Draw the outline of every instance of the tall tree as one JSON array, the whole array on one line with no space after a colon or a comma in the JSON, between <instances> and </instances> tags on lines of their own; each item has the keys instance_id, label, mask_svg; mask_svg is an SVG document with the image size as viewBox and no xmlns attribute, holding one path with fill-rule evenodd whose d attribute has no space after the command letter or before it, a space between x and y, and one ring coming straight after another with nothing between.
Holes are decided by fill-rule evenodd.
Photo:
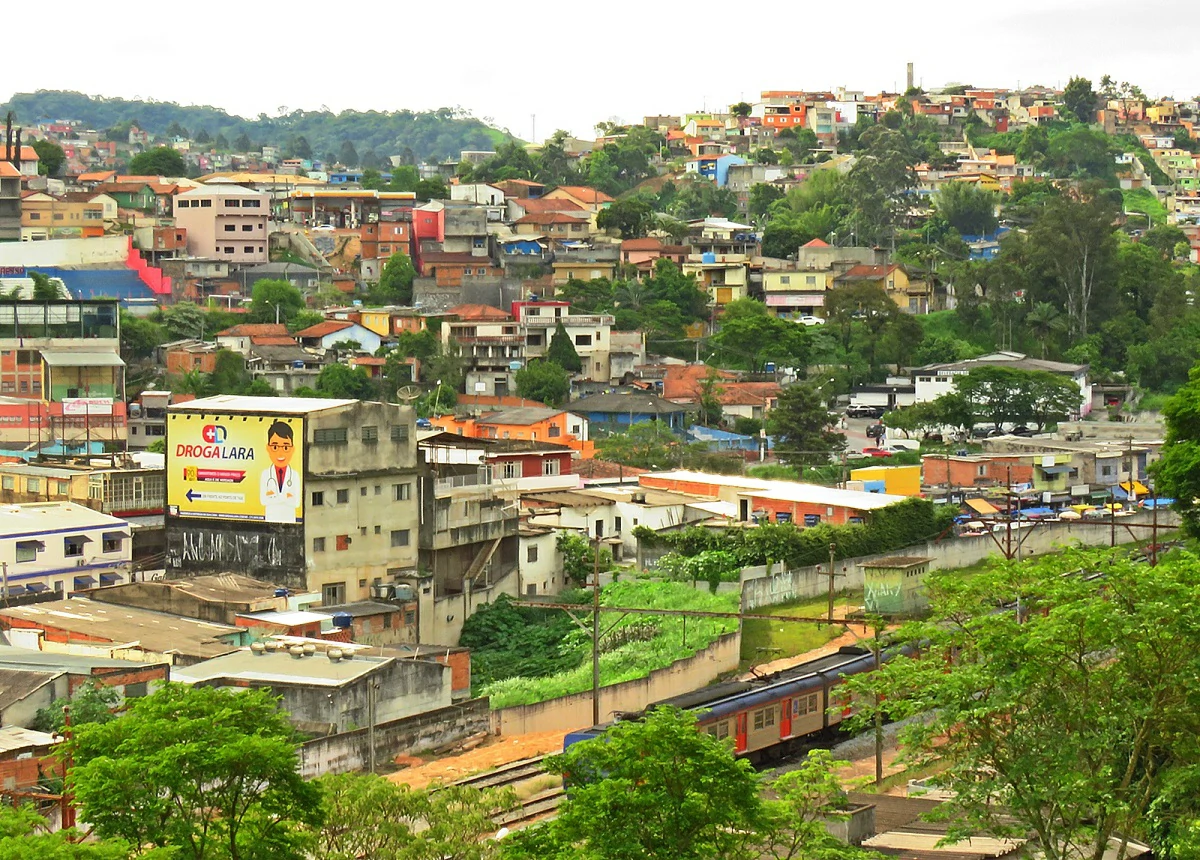
<instances>
[{"instance_id":1,"label":"tall tree","mask_svg":"<svg viewBox=\"0 0 1200 860\"><path fill-rule=\"evenodd\" d=\"M536 359L528 362L526 366L517 371L514 377L517 392L520 397L534 400L553 407L559 406L568 399L570 391L570 374L553 360L540 360Z\"/></svg>"},{"instance_id":2,"label":"tall tree","mask_svg":"<svg viewBox=\"0 0 1200 860\"><path fill-rule=\"evenodd\" d=\"M832 429L829 412L826 403L817 387L804 383L794 383L783 390L774 409L766 417L766 428L769 435L775 436L776 454L786 462L819 465L828 464L832 456L846 448L846 437Z\"/></svg>"},{"instance_id":3,"label":"tall tree","mask_svg":"<svg viewBox=\"0 0 1200 860\"><path fill-rule=\"evenodd\" d=\"M944 182L934 198L934 204L939 214L961 235L984 235L993 233L999 227L995 211L997 203L996 195L967 182Z\"/></svg>"},{"instance_id":4,"label":"tall tree","mask_svg":"<svg viewBox=\"0 0 1200 860\"><path fill-rule=\"evenodd\" d=\"M287 281L279 279L263 279L255 283L251 291L251 304L248 316L252 322L267 323L285 323L305 308L304 297L297 288Z\"/></svg>"},{"instance_id":5,"label":"tall tree","mask_svg":"<svg viewBox=\"0 0 1200 860\"><path fill-rule=\"evenodd\" d=\"M853 224L860 237L876 243L894 240L895 231L909 205L909 194L916 185L916 176L913 167L917 159L903 133L876 125L860 137L862 147L853 166L847 175L847 181L855 207Z\"/></svg>"},{"instance_id":6,"label":"tall tree","mask_svg":"<svg viewBox=\"0 0 1200 860\"><path fill-rule=\"evenodd\" d=\"M353 142L348 139L344 139L341 144L338 160L346 167L356 167L359 163L359 156Z\"/></svg>"},{"instance_id":7,"label":"tall tree","mask_svg":"<svg viewBox=\"0 0 1200 860\"><path fill-rule=\"evenodd\" d=\"M397 251L390 256L380 272L380 279L371 291L370 298L372 303L408 306L412 304L413 294L413 284L417 273L410 257L402 251Z\"/></svg>"},{"instance_id":8,"label":"tall tree","mask_svg":"<svg viewBox=\"0 0 1200 860\"><path fill-rule=\"evenodd\" d=\"M1031 333L1039 343L1041 347L1041 357L1045 360L1050 339L1056 334L1066 329L1066 323L1057 307L1049 302L1039 302L1026 314L1025 321Z\"/></svg>"},{"instance_id":9,"label":"tall tree","mask_svg":"<svg viewBox=\"0 0 1200 860\"><path fill-rule=\"evenodd\" d=\"M634 196L617 201L601 211L596 218L597 227L604 230L616 229L622 239L643 238L653 223L653 208L647 200Z\"/></svg>"},{"instance_id":10,"label":"tall tree","mask_svg":"<svg viewBox=\"0 0 1200 860\"><path fill-rule=\"evenodd\" d=\"M251 150L253 145L248 135L244 131L237 136L234 142L234 150L240 153L247 153ZM216 144L218 149L222 148L220 145L220 139ZM226 148L229 146L226 143Z\"/></svg>"},{"instance_id":11,"label":"tall tree","mask_svg":"<svg viewBox=\"0 0 1200 860\"><path fill-rule=\"evenodd\" d=\"M39 158L38 169L40 175L57 176L65 160L65 153L62 147L53 141L45 140L35 140L32 145Z\"/></svg>"},{"instance_id":12,"label":"tall tree","mask_svg":"<svg viewBox=\"0 0 1200 860\"><path fill-rule=\"evenodd\" d=\"M564 325L560 319L557 323L550 339L546 353L546 359L561 368L572 373L578 373L582 371L582 361Z\"/></svg>"},{"instance_id":13,"label":"tall tree","mask_svg":"<svg viewBox=\"0 0 1200 860\"><path fill-rule=\"evenodd\" d=\"M933 575L926 583L932 605L931 621L911 631L917 654L888 661L881 671L851 679L847 685L870 719L870 702L879 695L892 718L923 715L901 734L911 765L938 760L938 782L952 793L945 812L956 821L950 835L1018 836L1030 839L1036 852L1050 860L1097 860L1125 852L1125 839L1144 837L1158 813L1168 834L1177 825L1184 831L1198 820L1196 796L1175 795L1170 809L1155 807L1169 788L1195 776L1200 754L1200 670L1191 615L1177 610L1200 599L1200 562L1190 554L1151 566L1129 560L1125 553L1070 551L999 566L975 578Z\"/></svg>"},{"instance_id":14,"label":"tall tree","mask_svg":"<svg viewBox=\"0 0 1200 860\"><path fill-rule=\"evenodd\" d=\"M1086 124L1092 123L1095 119L1097 96L1089 79L1080 76L1071 78L1064 90L1062 96L1062 112L1064 116Z\"/></svg>"},{"instance_id":15,"label":"tall tree","mask_svg":"<svg viewBox=\"0 0 1200 860\"><path fill-rule=\"evenodd\" d=\"M771 315L761 302L751 299L740 299L727 304L720 318L720 330L710 341L728 365L746 368L752 372L760 372L768 361L782 365L807 368L811 340L805 327Z\"/></svg>"},{"instance_id":16,"label":"tall tree","mask_svg":"<svg viewBox=\"0 0 1200 860\"><path fill-rule=\"evenodd\" d=\"M138 846L172 847L192 860L305 857L300 829L320 823L320 800L318 788L300 777L292 728L267 691L231 691L171 684L146 697L132 700L127 712L115 721L84 725L65 743L75 763L66 780L82 815L102 838L119 838Z\"/></svg>"},{"instance_id":17,"label":"tall tree","mask_svg":"<svg viewBox=\"0 0 1200 860\"><path fill-rule=\"evenodd\" d=\"M177 151L169 147L157 147L135 155L129 162L129 172L134 175L172 177L181 177L186 175L186 166L183 156Z\"/></svg>"},{"instance_id":18,"label":"tall tree","mask_svg":"<svg viewBox=\"0 0 1200 860\"><path fill-rule=\"evenodd\" d=\"M1181 514L1185 526L1191 535L1200 537L1200 508L1196 504L1200 497L1200 363L1191 369L1188 382L1162 407L1167 430L1160 459L1150 467L1156 482L1156 490L1162 495L1175 500L1174 507Z\"/></svg>"}]
</instances>

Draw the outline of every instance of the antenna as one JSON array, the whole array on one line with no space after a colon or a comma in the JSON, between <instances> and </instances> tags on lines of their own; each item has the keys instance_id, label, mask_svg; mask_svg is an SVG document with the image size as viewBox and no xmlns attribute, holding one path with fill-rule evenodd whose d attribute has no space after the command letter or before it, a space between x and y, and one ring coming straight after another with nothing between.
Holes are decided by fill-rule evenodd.
<instances>
[{"instance_id":1,"label":"antenna","mask_svg":"<svg viewBox=\"0 0 1200 860\"><path fill-rule=\"evenodd\" d=\"M421 389L417 386L412 384L403 386L396 391L396 396L399 401L407 405L416 400L421 395Z\"/></svg>"}]
</instances>

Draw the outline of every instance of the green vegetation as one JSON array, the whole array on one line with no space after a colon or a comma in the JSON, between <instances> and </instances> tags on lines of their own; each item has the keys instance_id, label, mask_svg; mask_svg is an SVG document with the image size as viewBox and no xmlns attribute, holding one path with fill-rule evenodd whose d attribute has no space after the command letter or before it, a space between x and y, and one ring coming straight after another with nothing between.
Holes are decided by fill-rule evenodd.
<instances>
[{"instance_id":1,"label":"green vegetation","mask_svg":"<svg viewBox=\"0 0 1200 860\"><path fill-rule=\"evenodd\" d=\"M474 624L479 612L465 624L461 644L471 644L474 660L481 650L489 653L480 660L493 678L501 674L502 651L545 675L529 677L512 676L480 685L479 693L490 697L493 709L521 705L586 691L591 688L590 635L576 627L561 610L557 611L566 622L538 620L534 623L514 618L510 607L503 609L487 627ZM601 639L601 684L613 684L644 677L708 646L720 636L736 629L736 619L692 618L640 615L620 619ZM618 581L602 589L602 605L670 609L692 609L725 612L738 612L737 594L712 594L680 584L639 581ZM602 617L605 628L618 616L607 614ZM550 667L556 660L561 668L549 675ZM583 604L580 611L586 615L590 608ZM540 660L536 655L539 649L546 654ZM551 610L515 610L543 613Z\"/></svg>"},{"instance_id":2,"label":"green vegetation","mask_svg":"<svg viewBox=\"0 0 1200 860\"><path fill-rule=\"evenodd\" d=\"M744 667L807 653L821 646L842 634L842 627L798 622L778 622L751 619L743 622L741 658ZM769 606L757 611L763 614L808 617L825 617L828 609L828 599L823 597ZM835 615L843 613L845 606L861 606L862 592L849 593L839 592L835 597Z\"/></svg>"}]
</instances>

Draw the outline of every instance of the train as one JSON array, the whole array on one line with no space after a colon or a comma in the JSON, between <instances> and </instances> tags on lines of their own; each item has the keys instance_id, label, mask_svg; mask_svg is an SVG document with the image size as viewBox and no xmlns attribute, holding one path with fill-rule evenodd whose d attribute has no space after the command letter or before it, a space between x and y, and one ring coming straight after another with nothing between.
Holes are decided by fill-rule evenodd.
<instances>
[{"instance_id":1,"label":"train","mask_svg":"<svg viewBox=\"0 0 1200 860\"><path fill-rule=\"evenodd\" d=\"M843 678L875 670L877 664L874 654L862 646L842 646L836 653L808 661L774 674L742 681L728 681L653 703L641 712L617 715L618 721L641 718L648 711L658 707L668 707L697 712L699 729L720 740L732 738L735 755L747 758L754 763L793 754L820 737L831 735L852 712L851 703L835 709L831 697ZM575 743L601 737L612 723L570 733L564 738L564 751ZM911 646L883 648L879 658L881 662L912 653Z\"/></svg>"}]
</instances>

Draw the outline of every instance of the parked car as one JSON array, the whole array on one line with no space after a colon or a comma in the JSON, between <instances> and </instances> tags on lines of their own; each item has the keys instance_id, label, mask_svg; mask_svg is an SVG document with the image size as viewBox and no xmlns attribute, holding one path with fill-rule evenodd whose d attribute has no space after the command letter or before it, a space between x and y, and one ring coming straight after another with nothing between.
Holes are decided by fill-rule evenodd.
<instances>
[{"instance_id":1,"label":"parked car","mask_svg":"<svg viewBox=\"0 0 1200 860\"><path fill-rule=\"evenodd\" d=\"M865 405L850 405L847 410L847 416L854 418L878 418L882 416L884 410L880 407Z\"/></svg>"},{"instance_id":2,"label":"parked car","mask_svg":"<svg viewBox=\"0 0 1200 860\"><path fill-rule=\"evenodd\" d=\"M879 424L868 425L865 432L867 437L873 439L878 439L884 436L886 433L885 425Z\"/></svg>"},{"instance_id":3,"label":"parked car","mask_svg":"<svg viewBox=\"0 0 1200 860\"><path fill-rule=\"evenodd\" d=\"M893 456L893 452L886 449L874 447L869 447L862 449L862 455L877 458L889 458Z\"/></svg>"},{"instance_id":4,"label":"parked car","mask_svg":"<svg viewBox=\"0 0 1200 860\"><path fill-rule=\"evenodd\" d=\"M794 319L795 321L803 325L808 326L825 325L826 319L810 315L803 315Z\"/></svg>"},{"instance_id":5,"label":"parked car","mask_svg":"<svg viewBox=\"0 0 1200 860\"><path fill-rule=\"evenodd\" d=\"M1018 425L1011 430L1011 435L1025 437L1032 437L1035 433L1025 425Z\"/></svg>"},{"instance_id":6,"label":"parked car","mask_svg":"<svg viewBox=\"0 0 1200 860\"><path fill-rule=\"evenodd\" d=\"M920 451L920 442L910 439L893 439L887 444L887 449L894 452L905 451Z\"/></svg>"}]
</instances>

